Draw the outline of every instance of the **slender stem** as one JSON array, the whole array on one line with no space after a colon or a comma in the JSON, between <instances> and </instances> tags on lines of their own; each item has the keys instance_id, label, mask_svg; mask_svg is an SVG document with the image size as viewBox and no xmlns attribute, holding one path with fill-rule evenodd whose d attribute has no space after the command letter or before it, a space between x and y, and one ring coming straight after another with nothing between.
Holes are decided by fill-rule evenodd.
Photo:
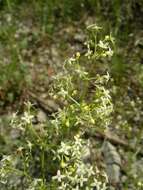
<instances>
[{"instance_id":1,"label":"slender stem","mask_svg":"<svg viewBox=\"0 0 143 190\"><path fill-rule=\"evenodd\" d=\"M12 11L12 8L10 0L6 0L7 4L7 6L10 12Z\"/></svg>"},{"instance_id":2,"label":"slender stem","mask_svg":"<svg viewBox=\"0 0 143 190\"><path fill-rule=\"evenodd\" d=\"M31 180L31 178L29 174L27 173L28 169L27 171L27 165L25 157L23 157L24 159L24 169L23 173L27 178Z\"/></svg>"},{"instance_id":3,"label":"slender stem","mask_svg":"<svg viewBox=\"0 0 143 190\"><path fill-rule=\"evenodd\" d=\"M79 106L81 105L75 100L75 99L68 95L69 99L70 99Z\"/></svg>"},{"instance_id":4,"label":"slender stem","mask_svg":"<svg viewBox=\"0 0 143 190\"><path fill-rule=\"evenodd\" d=\"M96 51L97 39L97 33L92 35L94 35L94 56L96 56Z\"/></svg>"},{"instance_id":5,"label":"slender stem","mask_svg":"<svg viewBox=\"0 0 143 190\"><path fill-rule=\"evenodd\" d=\"M34 135L40 142L41 139L37 132L35 130L32 124L29 124L27 127L29 130L31 134L32 137Z\"/></svg>"},{"instance_id":6,"label":"slender stem","mask_svg":"<svg viewBox=\"0 0 143 190\"><path fill-rule=\"evenodd\" d=\"M45 155L44 148L42 148L41 159L41 168L42 172L43 184L45 180Z\"/></svg>"}]
</instances>

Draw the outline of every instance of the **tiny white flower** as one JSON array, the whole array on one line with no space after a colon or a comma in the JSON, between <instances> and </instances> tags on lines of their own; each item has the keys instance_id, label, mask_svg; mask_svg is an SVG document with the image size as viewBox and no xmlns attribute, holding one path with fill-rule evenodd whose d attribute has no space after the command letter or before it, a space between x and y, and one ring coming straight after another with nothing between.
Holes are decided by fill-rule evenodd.
<instances>
[{"instance_id":1,"label":"tiny white flower","mask_svg":"<svg viewBox=\"0 0 143 190\"><path fill-rule=\"evenodd\" d=\"M30 124L32 120L34 117L34 116L29 114L26 112L24 112L24 116L20 118L22 119L21 120L25 122L26 124Z\"/></svg>"}]
</instances>

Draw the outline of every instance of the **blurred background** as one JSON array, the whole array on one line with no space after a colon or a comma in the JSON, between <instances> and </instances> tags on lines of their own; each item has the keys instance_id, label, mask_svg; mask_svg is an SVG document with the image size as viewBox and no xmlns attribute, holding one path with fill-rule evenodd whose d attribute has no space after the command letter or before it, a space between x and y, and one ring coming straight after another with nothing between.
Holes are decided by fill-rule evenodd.
<instances>
[{"instance_id":1,"label":"blurred background","mask_svg":"<svg viewBox=\"0 0 143 190\"><path fill-rule=\"evenodd\" d=\"M48 94L49 86L52 82L52 77L61 71L64 62L67 58L73 56L76 52L84 53L86 48L84 44L87 38L86 27L92 24L102 27L102 35L111 35L114 39L114 54L112 58L104 60L100 60L95 63L94 69L95 73L104 74L108 72L111 78L109 85L111 95L114 108L112 123L112 129L115 134L124 139L129 141L137 151L132 152L128 151L126 152L119 147L120 154L124 157L124 166L125 170L124 189L136 189L139 181L142 181L143 175L143 171L142 167L143 161L142 155L137 153L142 149L143 129L143 0L22 0L0 0L0 132L0 156L11 151L9 145L11 141L9 135L11 134L8 126L9 118L12 112L23 111L23 101L36 99L35 96L40 98L44 102L50 99ZM56 106L52 102L52 107ZM137 188L143 189L143 186Z\"/></svg>"}]
</instances>

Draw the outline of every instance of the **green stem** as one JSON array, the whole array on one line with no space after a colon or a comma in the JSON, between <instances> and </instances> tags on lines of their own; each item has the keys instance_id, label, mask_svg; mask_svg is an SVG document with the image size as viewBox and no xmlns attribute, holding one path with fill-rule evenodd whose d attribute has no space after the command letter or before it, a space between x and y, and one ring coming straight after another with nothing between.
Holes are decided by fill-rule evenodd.
<instances>
[{"instance_id":1,"label":"green stem","mask_svg":"<svg viewBox=\"0 0 143 190\"><path fill-rule=\"evenodd\" d=\"M7 6L10 12L12 11L12 6L10 0L6 0L7 4Z\"/></svg>"},{"instance_id":2,"label":"green stem","mask_svg":"<svg viewBox=\"0 0 143 190\"><path fill-rule=\"evenodd\" d=\"M96 51L97 39L97 33L92 34L94 35L94 55L96 58Z\"/></svg>"},{"instance_id":3,"label":"green stem","mask_svg":"<svg viewBox=\"0 0 143 190\"><path fill-rule=\"evenodd\" d=\"M68 98L74 102L75 104L76 102L76 105L80 106L80 105L75 99L68 95Z\"/></svg>"},{"instance_id":4,"label":"green stem","mask_svg":"<svg viewBox=\"0 0 143 190\"><path fill-rule=\"evenodd\" d=\"M24 169L23 173L30 181L31 179L30 175L27 173L27 164L25 158L24 159Z\"/></svg>"},{"instance_id":5,"label":"green stem","mask_svg":"<svg viewBox=\"0 0 143 190\"><path fill-rule=\"evenodd\" d=\"M44 148L42 148L41 161L41 166L42 174L43 184L45 180L45 155Z\"/></svg>"},{"instance_id":6,"label":"green stem","mask_svg":"<svg viewBox=\"0 0 143 190\"><path fill-rule=\"evenodd\" d=\"M31 138L33 135L40 141L41 141L41 139L37 132L35 130L32 124L30 124L27 126L31 134Z\"/></svg>"}]
</instances>

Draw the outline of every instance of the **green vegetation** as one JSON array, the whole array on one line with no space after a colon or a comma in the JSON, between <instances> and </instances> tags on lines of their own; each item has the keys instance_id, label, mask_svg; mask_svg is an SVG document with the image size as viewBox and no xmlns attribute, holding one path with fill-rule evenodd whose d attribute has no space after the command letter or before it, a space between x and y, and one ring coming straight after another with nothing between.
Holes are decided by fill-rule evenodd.
<instances>
[{"instance_id":1,"label":"green vegetation","mask_svg":"<svg viewBox=\"0 0 143 190\"><path fill-rule=\"evenodd\" d=\"M142 28L143 2L135 0L116 1L98 0L31 0L27 1L13 0L1 0L0 5L0 117L0 189L7 190L45 190L50 189L81 190L106 189L143 190L143 171L141 167L142 163L143 113L143 86L142 82L143 76L143 70L142 66L143 58L142 50L143 46ZM109 146L105 148L110 158L106 158L103 146L107 141ZM116 178L112 180L113 172ZM108 151L109 147L113 149Z\"/></svg>"},{"instance_id":2,"label":"green vegetation","mask_svg":"<svg viewBox=\"0 0 143 190\"><path fill-rule=\"evenodd\" d=\"M4 156L1 162L2 164L0 174L1 172L1 182L4 184L3 189L11 186L11 188L18 188L19 184L15 184L15 180L12 185L12 176L20 175L27 182L24 188L32 188L44 190L45 189L87 189L91 189L94 187L105 189L105 184L100 182L98 178L102 177L103 174L96 173L96 167L84 163L82 160L84 156L84 147L87 146L85 141L82 137L85 132L91 128L97 127L103 129L109 126L110 118L110 114L112 111L112 105L109 93L104 87L104 85L109 79L109 75L101 76L97 75L96 77L92 74L86 71L86 67L94 64L93 60L105 57L110 57L112 51L109 45L111 42L110 36L105 36L105 39L101 41L95 42L95 38L97 38L99 28L95 25L88 27L88 29L91 35L87 44L88 50L86 54L81 57L79 52L73 57L67 60L64 65L64 71L56 76L50 91L50 95L57 99L61 99L66 102L66 106L61 110L58 111L48 123L44 123L40 126L43 132L39 133L31 122L35 115L31 115L31 104L28 102L27 109L19 119L17 115L14 115L11 122L11 127L18 130L21 135L18 144L14 144L17 146L17 152L10 156ZM90 98L90 103L87 97L89 93L88 90L91 85L91 82L95 89ZM86 62L86 66L82 65L83 57ZM86 84L85 88L79 88L81 84ZM94 52L90 49L94 47Z\"/></svg>"}]
</instances>

